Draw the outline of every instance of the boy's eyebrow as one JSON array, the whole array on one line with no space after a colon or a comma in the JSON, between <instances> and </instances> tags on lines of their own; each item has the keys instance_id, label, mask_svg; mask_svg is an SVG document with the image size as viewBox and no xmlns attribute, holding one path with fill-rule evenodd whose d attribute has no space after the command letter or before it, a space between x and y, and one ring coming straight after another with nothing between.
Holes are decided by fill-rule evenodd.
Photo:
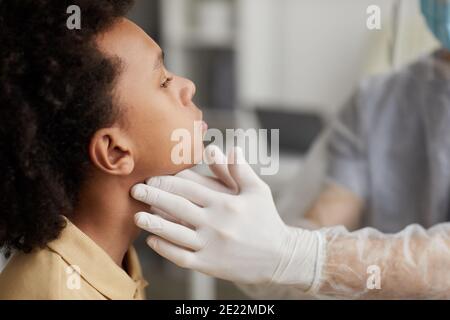
<instances>
[{"instance_id":1,"label":"boy's eyebrow","mask_svg":"<svg viewBox=\"0 0 450 320\"><path fill-rule=\"evenodd\" d=\"M161 50L159 53L155 63L154 70L157 70L158 69L163 65L165 57L165 52Z\"/></svg>"}]
</instances>

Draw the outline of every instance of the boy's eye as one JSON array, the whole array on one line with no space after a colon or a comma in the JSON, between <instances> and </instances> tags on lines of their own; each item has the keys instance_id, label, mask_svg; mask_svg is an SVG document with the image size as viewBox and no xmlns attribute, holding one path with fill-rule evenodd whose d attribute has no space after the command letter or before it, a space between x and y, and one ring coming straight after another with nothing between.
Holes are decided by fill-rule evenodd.
<instances>
[{"instance_id":1,"label":"boy's eye","mask_svg":"<svg viewBox=\"0 0 450 320\"><path fill-rule=\"evenodd\" d=\"M165 80L161 85L162 88L167 88L172 80L173 80L173 77L168 77L170 78L166 78Z\"/></svg>"}]
</instances>

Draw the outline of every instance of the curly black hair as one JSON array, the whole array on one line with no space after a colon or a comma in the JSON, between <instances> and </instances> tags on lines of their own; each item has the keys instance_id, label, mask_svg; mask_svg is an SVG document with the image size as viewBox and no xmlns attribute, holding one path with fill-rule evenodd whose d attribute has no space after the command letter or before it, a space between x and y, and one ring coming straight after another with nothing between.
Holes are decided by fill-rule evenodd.
<instances>
[{"instance_id":1,"label":"curly black hair","mask_svg":"<svg viewBox=\"0 0 450 320\"><path fill-rule=\"evenodd\" d=\"M111 57L106 57L96 45L95 38L110 27L119 19L125 16L133 4L133 0L0 0L0 169L2 173L0 180L0 247L4 246L7 256L12 249L28 253L36 248L41 248L58 237L65 225L62 214L70 214L76 204L79 191L89 165L88 145L93 135L98 129L112 125L120 115L120 108L114 104L113 88L120 70L120 63ZM70 5L77 5L81 10L81 29L69 30L67 23L69 16L67 10Z\"/></svg>"}]
</instances>

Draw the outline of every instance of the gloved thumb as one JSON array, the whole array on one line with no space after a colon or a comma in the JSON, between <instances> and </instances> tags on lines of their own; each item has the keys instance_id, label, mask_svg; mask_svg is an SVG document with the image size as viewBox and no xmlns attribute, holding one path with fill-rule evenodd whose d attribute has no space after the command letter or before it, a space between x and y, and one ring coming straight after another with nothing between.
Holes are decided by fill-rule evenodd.
<instances>
[{"instance_id":1,"label":"gloved thumb","mask_svg":"<svg viewBox=\"0 0 450 320\"><path fill-rule=\"evenodd\" d=\"M239 190L237 185L233 178L232 178L228 168L228 163L227 158L219 147L215 145L209 145L205 150L205 157L210 169L214 175L234 193L237 194Z\"/></svg>"},{"instance_id":2,"label":"gloved thumb","mask_svg":"<svg viewBox=\"0 0 450 320\"><path fill-rule=\"evenodd\" d=\"M262 184L262 180L258 176L253 170L246 160L244 156L243 151L240 147L234 147L228 154L228 168L231 176L237 184L241 193L243 190L256 187Z\"/></svg>"}]
</instances>

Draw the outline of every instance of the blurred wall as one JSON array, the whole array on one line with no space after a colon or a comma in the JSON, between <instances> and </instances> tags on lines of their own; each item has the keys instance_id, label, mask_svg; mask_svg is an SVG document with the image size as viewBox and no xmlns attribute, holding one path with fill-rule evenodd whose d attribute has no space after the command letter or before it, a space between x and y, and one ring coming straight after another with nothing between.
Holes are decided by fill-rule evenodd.
<instances>
[{"instance_id":1,"label":"blurred wall","mask_svg":"<svg viewBox=\"0 0 450 320\"><path fill-rule=\"evenodd\" d=\"M406 63L422 53L431 50L436 44L426 28L419 12L416 0L402 0L399 14L401 26L397 29L393 23L393 7L398 1L392 0L246 0L238 2L237 12L239 19L237 38L239 54L237 77L240 101L243 106L251 107L255 105L278 104L288 108L317 111L323 113L334 113L345 101L359 80L366 74L389 71L393 66L390 59L393 41L397 33L400 36L395 56L397 66ZM373 31L366 28L367 15L366 8L373 3L381 8L382 20L382 29Z\"/></svg>"}]
</instances>

